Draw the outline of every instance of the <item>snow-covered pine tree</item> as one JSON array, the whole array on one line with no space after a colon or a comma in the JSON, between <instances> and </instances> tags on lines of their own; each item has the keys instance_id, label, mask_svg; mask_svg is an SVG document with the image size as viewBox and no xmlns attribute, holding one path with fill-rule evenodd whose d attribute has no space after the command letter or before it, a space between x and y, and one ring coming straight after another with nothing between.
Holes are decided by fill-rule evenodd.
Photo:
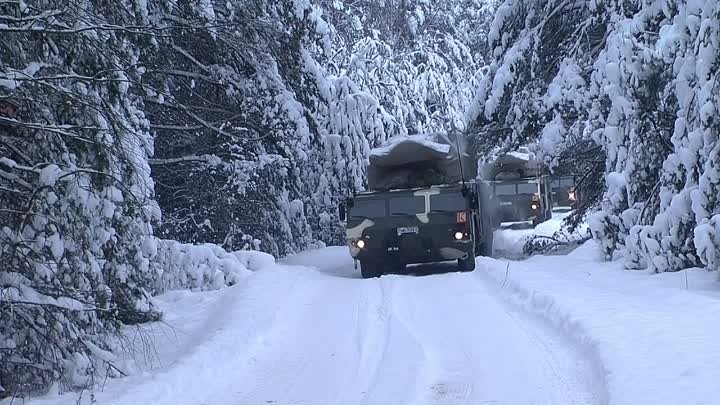
<instances>
[{"instance_id":1,"label":"snow-covered pine tree","mask_svg":"<svg viewBox=\"0 0 720 405\"><path fill-rule=\"evenodd\" d=\"M314 122L307 114L317 88L304 69L305 48L322 40L323 22L312 7L292 1L274 2L257 0L221 2L193 1L154 4L150 18L175 24L168 37L158 40L156 47L142 56L148 82L145 98L156 139L157 158L151 161L164 220L160 231L163 236L187 242L214 242L229 249L258 248L282 255L306 247L312 240L300 198L308 193L298 167L304 164L308 151L317 150L320 144Z\"/></svg>"},{"instance_id":2,"label":"snow-covered pine tree","mask_svg":"<svg viewBox=\"0 0 720 405\"><path fill-rule=\"evenodd\" d=\"M363 90L373 95L390 115L406 128L397 134L444 130L465 124L465 112L475 92L475 78L478 71L472 51L463 40L476 41L482 36L482 28L474 36L456 29L476 25L481 26L489 15L486 4L480 2L406 1L368 1L348 7L333 1L334 10L330 15L330 22L342 30L337 35L343 47L331 57L332 73L347 76Z\"/></svg>"},{"instance_id":3,"label":"snow-covered pine tree","mask_svg":"<svg viewBox=\"0 0 720 405\"><path fill-rule=\"evenodd\" d=\"M658 271L676 270L701 264L717 268L717 239L714 235L718 208L715 195L717 180L715 158L718 130L714 115L717 93L711 90L717 78L717 4L710 2L583 1L579 2L556 1L508 0L499 6L490 34L493 59L471 112L476 118L474 132L487 143L502 142L510 146L534 142L550 163L556 163L560 157L574 155L578 145L587 145L581 149L588 175L595 176L603 165L605 190L598 213L591 218L591 228L610 258L618 250L623 251L628 268L649 267Z\"/></svg>"},{"instance_id":4,"label":"snow-covered pine tree","mask_svg":"<svg viewBox=\"0 0 720 405\"><path fill-rule=\"evenodd\" d=\"M474 93L476 71L470 50L456 35L470 38L472 34L456 32L455 27L462 24L466 27L487 16L479 11L484 5L478 2L465 2L474 7L461 8L456 2L392 1L369 1L350 4L334 1L321 1L334 39L333 52L322 54L313 51L317 64L312 70L320 92L317 107L312 114L316 119L325 152L315 166L323 168L318 190L314 195L308 218L317 237L326 242L343 243L342 230L337 226L336 205L340 197L364 188L365 166L370 149L392 136L446 129L464 125L464 113Z\"/></svg>"},{"instance_id":5,"label":"snow-covered pine tree","mask_svg":"<svg viewBox=\"0 0 720 405\"><path fill-rule=\"evenodd\" d=\"M656 102L656 111L663 112L666 105L671 108L669 117L665 120L669 137L666 141L666 151L657 185L657 211L652 220L633 227L630 232L633 245L627 247L630 252L640 257L642 263L657 271L670 271L701 265L718 270L718 246L715 228L720 208L717 203L718 176L717 159L718 138L720 134L716 106L720 100L716 87L719 79L718 70L720 63L720 30L717 17L720 12L720 5L715 2L685 2L667 1L661 9L645 7L629 22L643 21L646 28L658 35L642 37L654 63L662 65L658 68L670 73L667 80L660 82L661 101ZM642 26L624 29L632 32Z\"/></svg>"},{"instance_id":6,"label":"snow-covered pine tree","mask_svg":"<svg viewBox=\"0 0 720 405\"><path fill-rule=\"evenodd\" d=\"M141 101L130 92L131 84L140 80L135 42L155 34L144 30L140 14L144 2L49 0L40 2L0 2L0 130L0 340L0 397L40 389L57 380L63 388L86 386L97 374L116 374L106 337L122 323L140 322L157 316L148 302L146 287L153 276L147 269L154 250L150 221L157 212L152 196L153 185L146 159L153 149Z\"/></svg>"}]
</instances>

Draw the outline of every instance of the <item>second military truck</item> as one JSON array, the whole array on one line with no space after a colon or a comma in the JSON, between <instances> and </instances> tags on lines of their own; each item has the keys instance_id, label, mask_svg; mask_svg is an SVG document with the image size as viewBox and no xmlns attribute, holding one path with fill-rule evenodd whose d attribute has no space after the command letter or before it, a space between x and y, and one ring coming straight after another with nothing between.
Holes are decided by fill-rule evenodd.
<instances>
[{"instance_id":1,"label":"second military truck","mask_svg":"<svg viewBox=\"0 0 720 405\"><path fill-rule=\"evenodd\" d=\"M351 256L360 263L361 273L364 278L378 277L385 273L401 271L407 264L457 261L459 271L472 271L475 267L475 257L481 255L490 256L492 252L493 230L493 211L486 184L475 180L477 167L458 135L432 134L392 139L387 146L372 151L368 171L368 184L370 191L361 192L346 200L340 207L340 218L346 221L346 234Z\"/></svg>"},{"instance_id":2,"label":"second military truck","mask_svg":"<svg viewBox=\"0 0 720 405\"><path fill-rule=\"evenodd\" d=\"M553 207L551 181L546 168L542 161L535 160L527 148L521 148L516 151L501 155L483 167L483 178L487 179L492 189L492 193L498 205L497 218L500 222L507 224L524 223L530 223L534 226L551 218Z\"/></svg>"}]
</instances>

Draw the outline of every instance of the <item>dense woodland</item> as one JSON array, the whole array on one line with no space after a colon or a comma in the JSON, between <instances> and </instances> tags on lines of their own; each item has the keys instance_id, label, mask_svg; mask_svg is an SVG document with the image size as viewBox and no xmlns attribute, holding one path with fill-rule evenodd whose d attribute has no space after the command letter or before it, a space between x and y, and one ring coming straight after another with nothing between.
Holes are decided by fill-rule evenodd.
<instances>
[{"instance_id":1,"label":"dense woodland","mask_svg":"<svg viewBox=\"0 0 720 405\"><path fill-rule=\"evenodd\" d=\"M555 170L580 173L587 197L573 222L587 220L609 259L621 254L628 267L672 271L696 266L716 270L720 265L720 175L717 72L720 61L720 3L708 1L582 0L361 0L352 2L337 0L0 0L0 397L42 391L56 381L63 390L83 388L101 378L123 374L114 363L119 327L159 319L149 297L162 291L169 267L163 241L214 244L227 251L261 250L279 257L317 246L344 242L335 207L342 196L363 188L366 159L371 148L394 136L436 130L463 129L483 153L529 145Z\"/></svg>"}]
</instances>

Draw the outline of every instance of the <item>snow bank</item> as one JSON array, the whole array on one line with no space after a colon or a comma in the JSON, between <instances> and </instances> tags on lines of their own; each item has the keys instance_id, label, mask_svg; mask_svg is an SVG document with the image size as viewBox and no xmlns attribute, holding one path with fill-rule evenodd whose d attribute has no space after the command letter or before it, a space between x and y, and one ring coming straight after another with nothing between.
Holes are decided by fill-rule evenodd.
<instances>
[{"instance_id":1,"label":"snow bank","mask_svg":"<svg viewBox=\"0 0 720 405\"><path fill-rule=\"evenodd\" d=\"M601 250L596 242L590 241L567 256L537 256L522 262L512 262L506 274L507 262L484 258L478 260L482 270L475 273L482 277L488 277L500 286L502 294L511 302L532 313L539 315L567 334L592 358L596 358L598 369L605 374L610 404L714 404L720 396L720 388L717 384L720 373L720 328L717 323L720 306L720 288L714 274L698 269L685 272L651 275L647 272L632 272L624 270L621 262L600 262Z\"/></svg>"},{"instance_id":2,"label":"snow bank","mask_svg":"<svg viewBox=\"0 0 720 405\"><path fill-rule=\"evenodd\" d=\"M157 254L151 265L158 276L155 293L161 293L171 290L183 289L204 290L212 290L235 284L253 272L273 265L275 260L272 256L262 252L248 251L228 252L216 245L210 244L197 245L185 244L170 240L159 240L157 246Z\"/></svg>"},{"instance_id":3,"label":"snow bank","mask_svg":"<svg viewBox=\"0 0 720 405\"><path fill-rule=\"evenodd\" d=\"M554 212L552 218L539 224L535 228L529 227L522 228L520 223L516 224L508 223L502 225L510 227L498 229L494 231L494 257L499 257L516 260L525 259L528 255L525 250L525 245L535 237L540 236L544 236L551 237L555 236L564 241L578 240L588 233L587 225L583 224L572 234L566 232L562 233L564 221L573 212ZM513 225L517 225L517 229L512 228Z\"/></svg>"}]
</instances>

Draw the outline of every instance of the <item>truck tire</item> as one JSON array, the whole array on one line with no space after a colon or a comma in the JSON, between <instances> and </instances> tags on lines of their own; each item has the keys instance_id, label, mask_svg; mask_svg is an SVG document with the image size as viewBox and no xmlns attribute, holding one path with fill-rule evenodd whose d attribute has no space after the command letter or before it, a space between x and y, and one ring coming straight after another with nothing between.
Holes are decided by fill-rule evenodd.
<instances>
[{"instance_id":1,"label":"truck tire","mask_svg":"<svg viewBox=\"0 0 720 405\"><path fill-rule=\"evenodd\" d=\"M383 273L383 267L376 262L365 260L360 261L361 274L364 279L371 278L376 278L380 277Z\"/></svg>"},{"instance_id":2,"label":"truck tire","mask_svg":"<svg viewBox=\"0 0 720 405\"><path fill-rule=\"evenodd\" d=\"M470 272L474 271L475 267L475 256L474 252L470 252L466 258L464 259L462 258L458 259L458 270L461 272Z\"/></svg>"}]
</instances>

